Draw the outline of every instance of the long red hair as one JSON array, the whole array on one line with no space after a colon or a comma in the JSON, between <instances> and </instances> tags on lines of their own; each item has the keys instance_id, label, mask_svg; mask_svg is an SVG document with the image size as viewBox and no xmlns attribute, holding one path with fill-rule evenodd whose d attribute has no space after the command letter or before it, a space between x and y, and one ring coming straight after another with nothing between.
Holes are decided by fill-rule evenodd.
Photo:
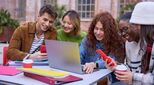
<instances>
[{"instance_id":1,"label":"long red hair","mask_svg":"<svg viewBox=\"0 0 154 85\"><path fill-rule=\"evenodd\" d=\"M96 47L95 48L97 40L94 34L94 30L95 26L97 23L98 22L100 21L103 27L104 31L104 40L103 38L102 42L104 45L106 50L105 51L106 53L110 53L109 52L114 54L115 55L119 57L124 57L124 48L123 49L121 53L120 50L121 47L122 49L122 43L123 45L121 37L119 36L117 27L118 27L116 22L115 20L110 13L106 12L102 12L102 13L97 14L92 21L89 28L87 36L87 47L91 49L95 49Z\"/></svg>"}]
</instances>

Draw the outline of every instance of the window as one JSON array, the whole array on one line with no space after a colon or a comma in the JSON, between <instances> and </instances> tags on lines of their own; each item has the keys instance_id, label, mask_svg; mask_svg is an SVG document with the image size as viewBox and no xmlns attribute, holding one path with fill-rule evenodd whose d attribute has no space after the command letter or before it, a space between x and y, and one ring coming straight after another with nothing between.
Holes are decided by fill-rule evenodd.
<instances>
[{"instance_id":1,"label":"window","mask_svg":"<svg viewBox=\"0 0 154 85\"><path fill-rule=\"evenodd\" d=\"M56 0L42 0L42 6L46 4L52 4L50 5L55 6L57 2Z\"/></svg>"},{"instance_id":2,"label":"window","mask_svg":"<svg viewBox=\"0 0 154 85\"><path fill-rule=\"evenodd\" d=\"M79 14L82 20L83 19L90 19L94 16L95 6L95 0L77 0L77 9Z\"/></svg>"},{"instance_id":3,"label":"window","mask_svg":"<svg viewBox=\"0 0 154 85\"><path fill-rule=\"evenodd\" d=\"M119 4L120 9L119 7L120 11L118 12L120 12L120 16L126 12L129 12L133 10L137 2L139 2L139 0L120 0L120 6Z\"/></svg>"},{"instance_id":4,"label":"window","mask_svg":"<svg viewBox=\"0 0 154 85\"><path fill-rule=\"evenodd\" d=\"M26 12L25 7L26 9L26 0L17 0L17 9L16 7L17 18L20 20L25 20L25 16Z\"/></svg>"},{"instance_id":5,"label":"window","mask_svg":"<svg viewBox=\"0 0 154 85\"><path fill-rule=\"evenodd\" d=\"M125 6L126 2L125 0L120 0L120 8L123 8Z\"/></svg>"}]
</instances>

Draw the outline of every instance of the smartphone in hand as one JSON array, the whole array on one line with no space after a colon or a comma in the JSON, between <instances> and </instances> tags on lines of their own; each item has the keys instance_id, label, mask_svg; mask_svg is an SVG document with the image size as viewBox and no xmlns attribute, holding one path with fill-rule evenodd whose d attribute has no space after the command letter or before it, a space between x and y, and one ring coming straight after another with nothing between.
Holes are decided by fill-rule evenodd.
<instances>
[{"instance_id":1,"label":"smartphone in hand","mask_svg":"<svg viewBox=\"0 0 154 85\"><path fill-rule=\"evenodd\" d=\"M113 63L112 62L113 59L112 59L104 53L101 49L97 49L96 52L97 53L101 56L102 60L106 61L107 59L107 64L112 63L111 65L109 66L114 66L116 64Z\"/></svg>"},{"instance_id":2,"label":"smartphone in hand","mask_svg":"<svg viewBox=\"0 0 154 85\"><path fill-rule=\"evenodd\" d=\"M45 45L41 45L40 48L40 52L43 53L47 53L46 48L46 46Z\"/></svg>"}]
</instances>

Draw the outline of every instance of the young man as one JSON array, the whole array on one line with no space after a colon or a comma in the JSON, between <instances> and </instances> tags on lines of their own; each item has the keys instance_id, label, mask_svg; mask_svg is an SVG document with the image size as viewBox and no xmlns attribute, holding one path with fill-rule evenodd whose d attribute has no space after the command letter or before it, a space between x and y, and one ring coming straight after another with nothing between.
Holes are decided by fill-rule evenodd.
<instances>
[{"instance_id":1,"label":"young man","mask_svg":"<svg viewBox=\"0 0 154 85\"><path fill-rule=\"evenodd\" d=\"M31 59L35 60L39 59L43 59L47 57L43 55L45 54L40 53L39 49L42 44L44 44L44 40L47 39L56 39L57 34L55 29L52 26L53 23L57 16L57 14L53 7L50 5L46 5L42 7L39 12L39 15L36 22L30 22L26 23L21 26L18 27L15 31L11 39L7 53L7 56L9 60L16 60Z\"/></svg>"}]
</instances>

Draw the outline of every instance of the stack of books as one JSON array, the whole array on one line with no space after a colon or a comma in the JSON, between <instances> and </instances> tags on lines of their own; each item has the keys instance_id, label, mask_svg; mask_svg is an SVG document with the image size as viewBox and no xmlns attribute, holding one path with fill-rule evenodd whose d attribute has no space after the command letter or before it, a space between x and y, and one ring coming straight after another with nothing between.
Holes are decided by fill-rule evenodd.
<instances>
[{"instance_id":1,"label":"stack of books","mask_svg":"<svg viewBox=\"0 0 154 85\"><path fill-rule=\"evenodd\" d=\"M68 74L68 73L56 71L48 70L37 68L20 68L17 70L19 70L23 71L25 76L38 80L51 85L60 85L66 83L74 82L77 81L82 80L82 78Z\"/></svg>"}]
</instances>

